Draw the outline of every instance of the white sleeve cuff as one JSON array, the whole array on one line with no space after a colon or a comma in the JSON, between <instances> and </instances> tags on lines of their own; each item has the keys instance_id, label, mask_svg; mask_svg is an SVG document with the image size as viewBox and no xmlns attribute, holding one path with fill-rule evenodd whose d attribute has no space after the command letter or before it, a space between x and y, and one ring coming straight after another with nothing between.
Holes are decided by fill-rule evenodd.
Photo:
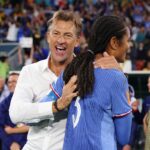
<instances>
[{"instance_id":1,"label":"white sleeve cuff","mask_svg":"<svg viewBox=\"0 0 150 150\"><path fill-rule=\"evenodd\" d=\"M43 117L42 116L45 116L44 118L42 118L43 119L45 118L46 119L47 117L50 118L51 117L53 118L52 106L53 102L44 102L39 104L39 107L38 107L38 113L39 113L39 116ZM46 118L45 118L46 117Z\"/></svg>"}]
</instances>

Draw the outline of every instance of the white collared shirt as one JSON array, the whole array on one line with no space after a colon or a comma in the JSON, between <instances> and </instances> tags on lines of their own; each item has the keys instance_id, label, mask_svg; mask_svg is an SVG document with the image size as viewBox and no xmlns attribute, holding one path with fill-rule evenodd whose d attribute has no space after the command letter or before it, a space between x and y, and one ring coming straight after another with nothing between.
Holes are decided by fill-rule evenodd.
<instances>
[{"instance_id":1,"label":"white collared shirt","mask_svg":"<svg viewBox=\"0 0 150 150\"><path fill-rule=\"evenodd\" d=\"M52 106L52 102L40 103L37 102L50 91L50 84L55 81L56 81L57 77L49 68L48 70L48 59L35 63L24 67L23 68L20 74L14 94L11 103L9 111L10 111L10 116L13 122L16 123L21 123L19 122L27 123L35 119L41 119L50 118L53 120ZM28 139L27 143L23 149L24 150L61 150L62 148L63 142L66 123L66 119L64 119L50 125L46 124L40 126L30 127L30 129L28 135Z\"/></svg>"}]
</instances>

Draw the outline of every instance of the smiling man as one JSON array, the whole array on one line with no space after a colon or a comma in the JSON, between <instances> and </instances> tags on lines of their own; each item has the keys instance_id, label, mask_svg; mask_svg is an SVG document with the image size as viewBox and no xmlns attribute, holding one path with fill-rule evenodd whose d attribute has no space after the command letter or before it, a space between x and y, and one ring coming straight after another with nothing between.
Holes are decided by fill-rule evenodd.
<instances>
[{"instance_id":1,"label":"smiling man","mask_svg":"<svg viewBox=\"0 0 150 150\"><path fill-rule=\"evenodd\" d=\"M69 62L73 59L73 55L74 49L79 43L80 36L82 25L80 19L74 18L72 18L71 14L69 17L69 14L67 19L62 13L60 16L56 16L58 15L56 13L54 16L55 19L51 19L48 23L49 26L47 34L47 40L49 44L51 52L51 58L49 62L49 64L53 72L57 75L59 75L62 70L62 69L60 71L60 67L63 68L64 69Z\"/></svg>"},{"instance_id":2,"label":"smiling man","mask_svg":"<svg viewBox=\"0 0 150 150\"><path fill-rule=\"evenodd\" d=\"M53 104L53 102L43 103L38 103L41 97L43 97L50 89L50 84L55 81L60 74L66 66L73 58L74 47L78 45L82 28L81 19L72 12L63 11L59 11L54 13L53 17L48 21L48 25L47 40L51 51L50 55L47 59L34 64L29 65L24 67L21 72L17 85L16 90L13 97L10 108L10 114L12 121L16 123L21 122L28 123L36 119L44 119L51 118L51 120L54 120L54 116L53 113L58 112L56 108ZM64 137L64 133L66 122L66 115L65 118L62 112L63 119L56 121L52 124L47 122L41 125L37 126L30 127L28 136L28 140L23 150L61 150L63 142ZM57 103L59 108L59 109L63 109L68 106L72 98L77 95L73 94L70 99L70 101L63 99L59 99L61 100ZM70 86L70 90L74 90L74 86Z\"/></svg>"}]
</instances>

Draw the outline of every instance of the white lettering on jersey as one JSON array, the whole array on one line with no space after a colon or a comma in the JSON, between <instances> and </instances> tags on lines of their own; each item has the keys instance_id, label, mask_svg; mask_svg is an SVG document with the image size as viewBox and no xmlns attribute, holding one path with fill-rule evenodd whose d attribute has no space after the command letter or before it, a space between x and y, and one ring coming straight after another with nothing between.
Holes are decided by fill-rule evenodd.
<instances>
[{"instance_id":1,"label":"white lettering on jersey","mask_svg":"<svg viewBox=\"0 0 150 150\"><path fill-rule=\"evenodd\" d=\"M77 125L79 121L81 113L81 107L79 102L80 98L81 97L77 97L75 104L75 106L77 109L77 113L76 118L74 114L72 115L73 127L75 128Z\"/></svg>"}]
</instances>

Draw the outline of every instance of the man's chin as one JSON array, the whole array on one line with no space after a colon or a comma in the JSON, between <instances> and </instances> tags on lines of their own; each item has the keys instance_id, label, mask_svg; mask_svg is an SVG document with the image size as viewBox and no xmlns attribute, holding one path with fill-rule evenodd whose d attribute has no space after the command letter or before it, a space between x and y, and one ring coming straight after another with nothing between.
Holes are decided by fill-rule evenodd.
<instances>
[{"instance_id":1,"label":"man's chin","mask_svg":"<svg viewBox=\"0 0 150 150\"><path fill-rule=\"evenodd\" d=\"M65 64L67 64L65 63L69 60L67 59L61 59L57 61L59 62L58 63L62 65Z\"/></svg>"}]
</instances>

